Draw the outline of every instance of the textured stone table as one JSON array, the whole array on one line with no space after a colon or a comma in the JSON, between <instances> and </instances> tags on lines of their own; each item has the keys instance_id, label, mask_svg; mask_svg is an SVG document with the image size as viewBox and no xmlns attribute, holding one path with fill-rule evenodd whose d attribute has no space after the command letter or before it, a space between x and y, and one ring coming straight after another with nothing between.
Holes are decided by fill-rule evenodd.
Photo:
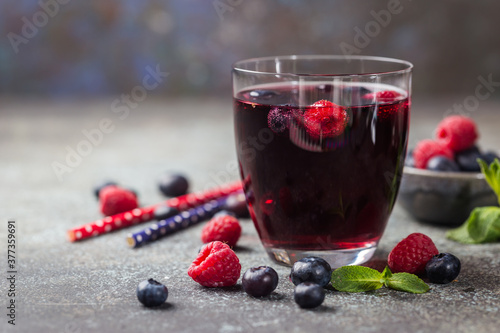
<instances>
[{"instance_id":1,"label":"textured stone table","mask_svg":"<svg viewBox=\"0 0 500 333\"><path fill-rule=\"evenodd\" d=\"M137 190L143 206L163 200L156 188L156 177L165 170L181 170L191 177L193 190L201 190L213 184L236 179L230 100L155 100L150 97L127 115L111 112L112 100L63 102L3 100L0 109L0 200L2 259L2 313L1 332L225 332L494 332L500 325L500 244L464 246L445 239L444 234L447 229L417 222L396 206L373 263L382 265L390 249L401 239L412 232L422 232L432 237L440 250L453 253L462 259L462 271L457 282L446 285L432 285L432 290L426 294L416 295L384 289L373 292L354 294L328 291L323 306L313 310L302 310L293 302L293 286L288 280L289 269L272 263L267 257L250 220L243 221L243 232L237 251L244 270L254 265L272 265L280 275L279 289L269 298L255 299L245 295L240 284L230 289L210 289L199 286L187 276L186 271L201 245L199 238L201 224L144 247L132 251L124 241L127 233L141 226L77 243L68 243L65 230L99 218L97 205L91 191L93 184L104 178L112 178ZM431 137L433 128L449 107L463 98L438 101L414 101L410 146L423 137ZM6 318L7 292L6 271L7 219L15 219L17 243L16 254L16 327L9 325ZM138 282L151 277L164 282L169 288L168 304L157 309L146 309L136 300L135 291ZM481 127L483 147L491 147L499 142L499 103L485 101L473 115ZM52 166L54 160L63 164L69 149L77 149L78 145L89 154L73 161L70 172L64 173L60 182ZM100 126L103 118L107 133L94 137L95 145L84 147L82 130L90 131Z\"/></svg>"}]
</instances>

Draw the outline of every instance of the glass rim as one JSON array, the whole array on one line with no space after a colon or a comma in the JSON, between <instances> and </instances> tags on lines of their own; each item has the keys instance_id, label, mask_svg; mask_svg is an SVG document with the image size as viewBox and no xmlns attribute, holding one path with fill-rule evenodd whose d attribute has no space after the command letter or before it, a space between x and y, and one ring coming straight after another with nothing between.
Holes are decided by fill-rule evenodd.
<instances>
[{"instance_id":1,"label":"glass rim","mask_svg":"<svg viewBox=\"0 0 500 333\"><path fill-rule=\"evenodd\" d=\"M351 77L358 76L381 75L406 74L411 72L413 68L413 64L408 61L395 58L376 56L354 55L319 55L285 55L275 56L257 57L240 60L233 63L232 68L233 71L249 74L270 75L282 75L300 77ZM330 60L366 60L376 62L381 62L401 64L406 66L405 68L392 71L379 71L363 73L335 74L314 74L304 73L278 72L264 71L241 68L241 64L255 63L260 61L295 60L309 60L319 59Z\"/></svg>"}]
</instances>

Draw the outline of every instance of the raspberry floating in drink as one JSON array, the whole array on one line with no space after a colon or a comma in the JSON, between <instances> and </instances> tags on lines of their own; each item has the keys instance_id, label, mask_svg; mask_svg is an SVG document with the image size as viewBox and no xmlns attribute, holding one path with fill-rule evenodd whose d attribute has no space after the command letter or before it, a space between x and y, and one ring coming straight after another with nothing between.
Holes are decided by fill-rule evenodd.
<instances>
[{"instance_id":1,"label":"raspberry floating in drink","mask_svg":"<svg viewBox=\"0 0 500 333\"><path fill-rule=\"evenodd\" d=\"M393 102L403 97L401 93L391 90L389 91L381 91L370 93L363 95L363 98L367 100L372 100L377 102L381 102L385 103L389 102Z\"/></svg>"},{"instance_id":2,"label":"raspberry floating in drink","mask_svg":"<svg viewBox=\"0 0 500 333\"><path fill-rule=\"evenodd\" d=\"M335 137L343 133L347 125L348 120L348 116L345 108L326 100L321 100L314 103L311 107L307 107L303 115L304 124L308 133L314 138L318 138Z\"/></svg>"}]
</instances>

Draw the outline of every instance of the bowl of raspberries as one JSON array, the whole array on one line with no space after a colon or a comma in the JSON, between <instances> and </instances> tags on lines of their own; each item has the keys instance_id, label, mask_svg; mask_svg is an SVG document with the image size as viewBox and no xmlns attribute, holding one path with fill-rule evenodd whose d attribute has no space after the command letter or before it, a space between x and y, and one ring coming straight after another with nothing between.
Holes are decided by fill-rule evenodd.
<instances>
[{"instance_id":1,"label":"bowl of raspberries","mask_svg":"<svg viewBox=\"0 0 500 333\"><path fill-rule=\"evenodd\" d=\"M486 206L495 206L497 202L496 196L487 183L476 160L481 159L490 164L499 156L495 151L481 149L477 143L479 136L477 126L473 120L464 116L455 115L444 118L435 129L435 138L421 140L413 149L409 149L406 160L398 198L399 204L414 217L421 221L445 225L458 225L463 223L475 207Z\"/></svg>"}]
</instances>

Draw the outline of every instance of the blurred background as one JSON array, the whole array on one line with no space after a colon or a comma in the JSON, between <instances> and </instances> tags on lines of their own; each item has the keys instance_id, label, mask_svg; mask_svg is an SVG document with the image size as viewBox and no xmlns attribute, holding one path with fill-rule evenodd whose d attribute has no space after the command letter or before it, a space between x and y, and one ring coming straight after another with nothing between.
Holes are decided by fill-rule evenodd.
<instances>
[{"instance_id":1,"label":"blurred background","mask_svg":"<svg viewBox=\"0 0 500 333\"><path fill-rule=\"evenodd\" d=\"M152 67L169 73L167 79L151 93L163 97L230 97L230 68L234 61L251 57L288 54L362 54L395 57L411 61L415 66L414 97L440 97L447 95L473 94L479 77L492 75L493 81L500 81L500 2L493 0L473 1L349 0L141 0L18 0L0 1L0 96L21 97L68 98L99 97L127 92L140 83Z\"/></svg>"}]
</instances>

